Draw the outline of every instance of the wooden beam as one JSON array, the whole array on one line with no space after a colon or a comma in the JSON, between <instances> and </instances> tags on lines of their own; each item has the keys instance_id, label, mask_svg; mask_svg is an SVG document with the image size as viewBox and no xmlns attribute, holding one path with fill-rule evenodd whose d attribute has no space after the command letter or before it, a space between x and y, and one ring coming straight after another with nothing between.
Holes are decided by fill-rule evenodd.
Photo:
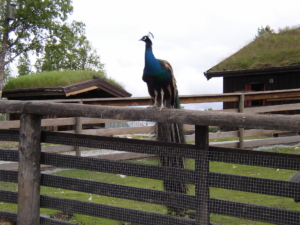
<instances>
[{"instance_id":1,"label":"wooden beam","mask_svg":"<svg viewBox=\"0 0 300 225\"><path fill-rule=\"evenodd\" d=\"M245 96L245 100L252 100L269 99L276 99L285 98L296 97L300 97L300 91L299 89L297 90L290 90L272 91L265 91L253 93L247 93Z\"/></svg>"},{"instance_id":2,"label":"wooden beam","mask_svg":"<svg viewBox=\"0 0 300 225\"><path fill-rule=\"evenodd\" d=\"M296 110L300 110L300 103L294 103L296 104L291 104L275 105L269 106L257 107L253 107L245 108L245 113L264 113L268 112L285 111Z\"/></svg>"},{"instance_id":3,"label":"wooden beam","mask_svg":"<svg viewBox=\"0 0 300 225\"><path fill-rule=\"evenodd\" d=\"M149 133L154 131L154 126L145 126L143 127L125 127L115 128L97 129L88 129L82 130L81 134L94 135L106 136L117 135L133 134L144 133ZM65 133L74 133L74 129L73 131L62 131Z\"/></svg>"},{"instance_id":4,"label":"wooden beam","mask_svg":"<svg viewBox=\"0 0 300 225\"><path fill-rule=\"evenodd\" d=\"M76 117L76 122L75 133L77 134L81 134L82 132L82 117ZM81 154L80 147L78 146L74 146L74 150L76 154L76 156L81 156ZM81 102L78 103L82 104L82 100Z\"/></svg>"},{"instance_id":5,"label":"wooden beam","mask_svg":"<svg viewBox=\"0 0 300 225\"><path fill-rule=\"evenodd\" d=\"M241 94L245 95L245 100L251 100L266 99L269 101L281 101L287 98L292 98L300 97L300 89L291 89L287 90L268 91L258 92L252 92L230 93L213 94L197 95L183 95L179 96L182 104L196 103L217 102L226 102L239 101L239 97ZM52 100L43 100L46 101L55 102L76 103L82 100L84 104L100 105L121 106L134 106L151 105L151 101L150 97L146 96L147 97L135 97L113 98L104 98L82 99L74 99ZM293 100L289 99L287 100Z\"/></svg>"},{"instance_id":6,"label":"wooden beam","mask_svg":"<svg viewBox=\"0 0 300 225\"><path fill-rule=\"evenodd\" d=\"M41 145L40 141L41 131L41 116L32 114L22 114L21 117L20 134L19 157L18 184L18 214L17 225L27 225L29 224L36 225L40 224L40 184L41 180L40 169L40 163Z\"/></svg>"},{"instance_id":7,"label":"wooden beam","mask_svg":"<svg viewBox=\"0 0 300 225\"><path fill-rule=\"evenodd\" d=\"M269 139L245 141L244 143L244 147L246 148L250 148L268 145L273 145L282 144L295 143L300 142L300 136L292 136L288 137L272 138ZM238 148L238 143L237 141L235 142L220 142L210 143L211 146L221 147L234 148Z\"/></svg>"},{"instance_id":8,"label":"wooden beam","mask_svg":"<svg viewBox=\"0 0 300 225\"><path fill-rule=\"evenodd\" d=\"M239 128L239 133L238 131L239 137L239 147L240 149L244 149L244 128L240 127L242 128ZM240 95L239 104L239 113L244 113L245 95L244 97L244 95Z\"/></svg>"},{"instance_id":9,"label":"wooden beam","mask_svg":"<svg viewBox=\"0 0 300 225\"><path fill-rule=\"evenodd\" d=\"M270 134L283 133L290 132L288 131L269 130L254 129L250 129L252 130L245 130L244 132L244 136L258 136ZM238 131L229 131L227 132L223 132L209 133L209 140L215 139L230 138L234 137L238 137ZM186 141L193 141L195 140L195 136L194 134L192 135L186 135Z\"/></svg>"},{"instance_id":10,"label":"wooden beam","mask_svg":"<svg viewBox=\"0 0 300 225\"><path fill-rule=\"evenodd\" d=\"M73 95L75 95L81 93L90 91L99 88L97 86L94 86L90 87L78 90L72 92L66 93L66 97Z\"/></svg>"},{"instance_id":11,"label":"wooden beam","mask_svg":"<svg viewBox=\"0 0 300 225\"><path fill-rule=\"evenodd\" d=\"M261 129L284 130L299 132L300 128L300 116L268 115L257 115L242 113L237 114L208 111L185 110L181 109L166 109L159 111L151 109L134 107L114 107L72 104L64 104L45 102L29 102L15 101L1 100L0 108L0 112L12 113L18 111L17 112L47 115L56 115L76 117L88 117L106 119L131 120L142 121L150 121L172 123L191 124L205 126L230 126Z\"/></svg>"},{"instance_id":12,"label":"wooden beam","mask_svg":"<svg viewBox=\"0 0 300 225\"><path fill-rule=\"evenodd\" d=\"M82 117L76 117L76 126L75 133L77 134L81 134L82 132ZM79 146L74 146L74 149L76 153L76 156L81 156L81 152Z\"/></svg>"},{"instance_id":13,"label":"wooden beam","mask_svg":"<svg viewBox=\"0 0 300 225\"><path fill-rule=\"evenodd\" d=\"M57 118L53 119L42 119L41 127L48 126L56 126L75 125L76 123L76 118ZM82 124L95 124L102 123L121 122L125 122L129 120L119 120L107 119L87 118L82 118ZM20 121L18 120L13 120L9 121L0 121L0 128L2 129L19 128L20 126Z\"/></svg>"},{"instance_id":14,"label":"wooden beam","mask_svg":"<svg viewBox=\"0 0 300 225\"><path fill-rule=\"evenodd\" d=\"M274 105L268 106L252 107L244 108L244 113L263 113L279 111L285 111L300 110L300 103L296 103L294 104L290 104ZM239 112L239 109L226 109L224 110L213 110L216 112Z\"/></svg>"},{"instance_id":15,"label":"wooden beam","mask_svg":"<svg viewBox=\"0 0 300 225\"><path fill-rule=\"evenodd\" d=\"M195 125L195 146L200 152L199 157L195 161L195 171L197 176L195 186L195 193L198 204L196 210L195 219L198 224L205 225L210 225L209 202L209 184L208 182L209 168L208 151L209 147L208 134L209 136L208 126L199 126Z\"/></svg>"}]
</instances>

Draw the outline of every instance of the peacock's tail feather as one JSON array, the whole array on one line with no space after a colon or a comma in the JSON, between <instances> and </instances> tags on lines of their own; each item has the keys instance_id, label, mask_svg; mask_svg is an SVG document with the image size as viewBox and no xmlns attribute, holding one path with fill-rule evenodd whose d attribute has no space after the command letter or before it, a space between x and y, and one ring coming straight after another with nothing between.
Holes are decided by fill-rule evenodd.
<instances>
[{"instance_id":1,"label":"peacock's tail feather","mask_svg":"<svg viewBox=\"0 0 300 225\"><path fill-rule=\"evenodd\" d=\"M183 130L183 126L180 124L160 123L156 123L155 130L156 136L156 140L158 141L178 143L185 143ZM185 161L183 157L160 156L159 159L161 166L180 168L185 168ZM182 193L187 194L187 187L185 183L173 181L164 180L163 183L165 191L169 191L178 193ZM184 209L182 208L172 207L168 206L168 210L170 214L179 215L181 216L184 215ZM174 108L180 109L180 104L178 94L177 95L176 103ZM165 106L171 108L171 106L166 102Z\"/></svg>"}]
</instances>

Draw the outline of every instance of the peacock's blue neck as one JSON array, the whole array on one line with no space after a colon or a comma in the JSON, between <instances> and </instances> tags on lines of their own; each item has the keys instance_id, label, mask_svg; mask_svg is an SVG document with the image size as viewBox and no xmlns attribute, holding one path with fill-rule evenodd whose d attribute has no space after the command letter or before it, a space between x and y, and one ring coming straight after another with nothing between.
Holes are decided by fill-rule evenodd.
<instances>
[{"instance_id":1,"label":"peacock's blue neck","mask_svg":"<svg viewBox=\"0 0 300 225\"><path fill-rule=\"evenodd\" d=\"M150 46L146 46L145 57L145 66L144 70L145 74L155 74L160 72L161 68L161 66L159 62L155 57L152 51L152 47Z\"/></svg>"}]
</instances>

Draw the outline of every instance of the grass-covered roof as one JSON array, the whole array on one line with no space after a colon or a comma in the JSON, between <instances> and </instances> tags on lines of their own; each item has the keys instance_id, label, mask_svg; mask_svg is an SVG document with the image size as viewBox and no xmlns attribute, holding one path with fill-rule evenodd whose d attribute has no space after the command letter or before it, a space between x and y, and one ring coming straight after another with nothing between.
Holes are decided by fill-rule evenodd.
<instances>
[{"instance_id":1,"label":"grass-covered roof","mask_svg":"<svg viewBox=\"0 0 300 225\"><path fill-rule=\"evenodd\" d=\"M5 90L12 89L31 88L54 87L60 87L69 85L93 79L93 76L96 76L102 78L106 81L120 88L125 89L122 85L113 79L107 77L104 73L87 70L71 70L67 71L53 71L31 74L15 78L10 78L6 84L4 88Z\"/></svg>"},{"instance_id":2,"label":"grass-covered roof","mask_svg":"<svg viewBox=\"0 0 300 225\"><path fill-rule=\"evenodd\" d=\"M277 33L266 33L261 36L257 37L250 43L241 49L237 52L210 69L208 72L212 72L234 70L240 70L258 68L285 66L300 64L300 27L295 27L293 28L286 28L281 30Z\"/></svg>"}]
</instances>

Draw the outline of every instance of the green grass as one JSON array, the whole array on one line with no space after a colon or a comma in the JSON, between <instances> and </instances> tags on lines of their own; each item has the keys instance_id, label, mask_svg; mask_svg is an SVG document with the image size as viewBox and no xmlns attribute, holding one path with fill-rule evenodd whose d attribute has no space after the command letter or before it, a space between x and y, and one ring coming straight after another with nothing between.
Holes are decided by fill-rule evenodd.
<instances>
[{"instance_id":1,"label":"green grass","mask_svg":"<svg viewBox=\"0 0 300 225\"><path fill-rule=\"evenodd\" d=\"M113 198L109 197L92 194L47 187L41 187L41 194L63 198L74 199L82 201L99 203L109 205L141 210L155 213L166 214L167 210L164 206L122 199ZM294 203L293 199L244 192L215 188L210 188L210 197L215 198L240 202L283 209L299 211L299 204ZM163 190L162 182L158 180L127 176L124 178L120 177L115 174L78 170L63 170L54 174L54 175L77 178L115 184L125 185L156 190ZM210 171L214 172L261 178L284 180L288 180L296 172L294 171L277 169L228 163L210 162ZM211 214L211 223L230 225L266 225L269 223L258 222L225 216ZM74 214L70 222L85 225L92 225L96 224L105 225L119 225L123 223L106 219ZM300 154L300 150L296 147L284 148L279 147L267 151ZM154 165L158 165L158 160L155 158L144 159L130 160L130 162ZM13 204L0 203L0 211L17 212L17 206ZM4 182L0 182L0 190L6 190L17 191L17 184ZM59 211L47 209L41 209L41 214L55 215ZM187 167L194 170L194 160L187 159ZM195 185L189 185L189 194L193 195L195 190Z\"/></svg>"},{"instance_id":2,"label":"green grass","mask_svg":"<svg viewBox=\"0 0 300 225\"><path fill-rule=\"evenodd\" d=\"M234 54L224 60L209 70L209 72L213 72L227 70L234 70L256 68L283 66L298 64L300 64L300 41L299 37L300 33L300 27L295 27L291 28L286 28L279 31L279 33L267 33L261 36L256 38L250 43L244 47Z\"/></svg>"},{"instance_id":3,"label":"green grass","mask_svg":"<svg viewBox=\"0 0 300 225\"><path fill-rule=\"evenodd\" d=\"M125 89L122 85L113 79L112 78L108 78L105 74L101 72L97 72L89 70L69 70L65 71L52 71L32 74L19 77L15 78L10 78L3 89L14 89L27 88L50 87L54 87L65 86L87 80L93 79L93 76L104 78L108 82L120 88Z\"/></svg>"}]
</instances>

